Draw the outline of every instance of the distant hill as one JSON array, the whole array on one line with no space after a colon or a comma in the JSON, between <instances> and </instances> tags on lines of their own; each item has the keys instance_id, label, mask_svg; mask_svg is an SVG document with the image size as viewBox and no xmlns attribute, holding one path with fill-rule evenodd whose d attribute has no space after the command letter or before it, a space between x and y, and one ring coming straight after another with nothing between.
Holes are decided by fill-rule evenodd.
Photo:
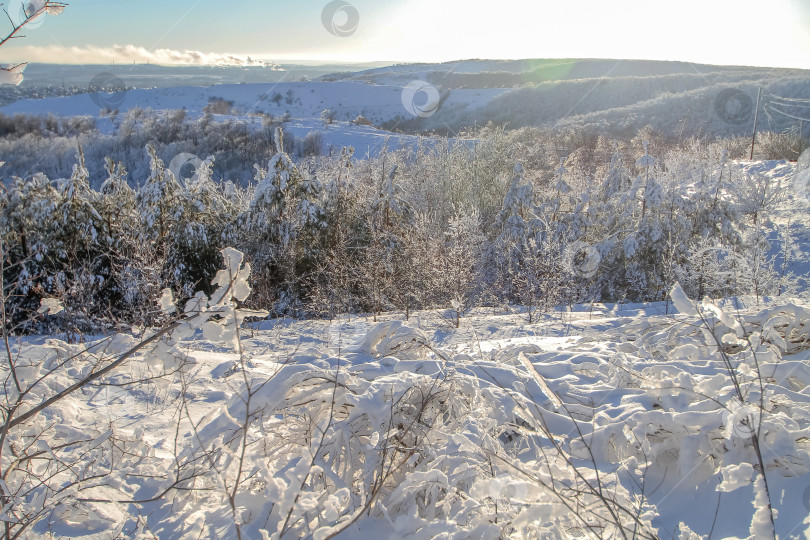
<instances>
[{"instance_id":1,"label":"distant hill","mask_svg":"<svg viewBox=\"0 0 810 540\"><path fill-rule=\"evenodd\" d=\"M392 123L405 132L434 131L451 133L473 125L492 121L514 127L530 126L560 128L587 127L604 134L627 134L649 125L673 136L724 136L748 134L752 130L755 105L759 88L773 94L790 98L810 99L810 71L795 69L705 65L683 62L632 60L566 59L562 60L471 60L438 64L409 64L367 70L344 78L379 85L403 85L414 79L427 81L444 94L452 96L458 90L503 88L508 90L495 96L484 106L475 109L474 113L444 104L429 118L399 117ZM790 130L796 123L795 119L763 110L763 126L774 131Z\"/></svg>"},{"instance_id":2,"label":"distant hill","mask_svg":"<svg viewBox=\"0 0 810 540\"><path fill-rule=\"evenodd\" d=\"M758 89L787 98L810 99L810 70L708 65L680 62L634 60L567 59L488 60L474 59L436 64L362 65L334 65L306 66L290 64L253 67L80 66L30 65L22 87L0 90L0 112L9 113L100 116L102 107L123 111L145 106L156 110L185 109L191 116L202 114L210 100L222 99L232 104L230 116L263 114L278 118L286 114L297 120L318 120L323 109L334 109L338 121L349 121L362 114L376 126L392 132L414 134L433 132L452 135L491 122L514 128L526 126L560 129L584 127L604 135L624 135L649 125L672 137L748 135L751 131ZM404 89L416 80L433 87L438 107L420 116L402 102ZM798 122L770 107L761 108L763 128L778 131L796 128ZM106 92L115 92L113 99L91 99ZM427 99L423 91L410 96L416 101Z\"/></svg>"}]
</instances>

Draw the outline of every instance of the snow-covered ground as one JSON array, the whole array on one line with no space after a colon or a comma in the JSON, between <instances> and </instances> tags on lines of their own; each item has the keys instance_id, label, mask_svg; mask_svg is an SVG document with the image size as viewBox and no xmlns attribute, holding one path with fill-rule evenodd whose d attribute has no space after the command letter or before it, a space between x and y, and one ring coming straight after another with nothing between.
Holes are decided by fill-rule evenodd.
<instances>
[{"instance_id":1,"label":"snow-covered ground","mask_svg":"<svg viewBox=\"0 0 810 540\"><path fill-rule=\"evenodd\" d=\"M411 104L421 105L431 98L427 94L417 93L410 102L403 88L409 81L387 85L370 84L354 81L325 82L309 81L253 84L227 84L211 86L185 86L145 89L132 89L115 93L89 93L42 99L25 99L0 108L0 113L10 116L16 114L42 116L51 114L62 117L88 116L96 118L96 127L100 133L109 135L117 133L126 112L136 108L164 111L185 109L189 118L200 118L206 106L213 101L222 100L233 103L229 114L214 114L216 120L238 120L258 131L267 115L277 119L286 118L284 130L300 140L313 131L320 134L323 153L328 154L333 149L338 151L343 147L354 147L357 157L374 156L383 148L416 147L420 137L395 132L402 121L416 118ZM470 114L509 89L454 89L448 91L440 106ZM335 122L328 125L320 118L325 108L335 111ZM374 125L352 123L360 114ZM103 109L118 110L120 114L112 115ZM376 127L388 122L387 129Z\"/></svg>"},{"instance_id":2,"label":"snow-covered ground","mask_svg":"<svg viewBox=\"0 0 810 540\"><path fill-rule=\"evenodd\" d=\"M48 455L66 468L39 483L42 470L16 467L3 485L17 494L17 512L45 505L44 517L28 533L105 539L120 534L150 538L231 538L291 537L338 538L589 538L593 537L760 538L770 527L759 462L764 464L778 537L807 539L810 529L810 304L784 299L766 305L746 298L694 305L676 287L669 302L640 305L590 305L555 311L530 324L521 309L473 309L455 326L451 312L415 312L406 322L400 313L325 321L249 321L237 334L235 321L252 314L231 309L248 294L238 252L225 250L228 270L217 276L222 289L209 300L198 295L186 308L186 320L106 375L10 430L4 448L18 456L25 451ZM27 340L15 361L23 387L55 368L24 401L38 402L131 350L146 336L124 335L72 345L56 340ZM45 489L55 478L64 491Z\"/></svg>"},{"instance_id":3,"label":"snow-covered ground","mask_svg":"<svg viewBox=\"0 0 810 540\"><path fill-rule=\"evenodd\" d=\"M773 210L769 215L766 227L771 248L769 255L775 259L776 266L795 276L795 283L798 293L810 291L810 207L810 200L807 180L810 173L804 172L799 176L796 164L784 161L742 161L735 164L741 175L758 175L767 180L767 186L778 189L768 192L760 192L760 197L777 197L780 201L773 206Z\"/></svg>"},{"instance_id":4,"label":"snow-covered ground","mask_svg":"<svg viewBox=\"0 0 810 540\"><path fill-rule=\"evenodd\" d=\"M112 93L91 93L55 98L22 100L0 108L0 112L7 115L20 113L36 115L53 114L59 116L98 116L104 106L124 112L136 107L160 110L185 109L192 115L199 115L212 98L232 101L234 109L244 114L263 112L280 118L287 111L292 118L318 119L324 109L331 108L336 111L339 120L349 121L361 114L374 122L388 121L398 116L407 117L409 112L402 103L403 88L410 80L401 85L374 85L361 82L331 82L307 81L252 84L226 84L211 86L185 86L151 89L135 89ZM503 93L509 89L455 89L450 91L444 106L451 107L465 107L471 111L485 104L494 97Z\"/></svg>"}]
</instances>

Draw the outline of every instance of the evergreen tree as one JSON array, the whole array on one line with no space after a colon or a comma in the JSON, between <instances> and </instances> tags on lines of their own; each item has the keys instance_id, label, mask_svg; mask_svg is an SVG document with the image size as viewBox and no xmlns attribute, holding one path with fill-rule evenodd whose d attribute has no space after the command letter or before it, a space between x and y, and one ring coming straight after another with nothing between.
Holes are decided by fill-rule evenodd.
<instances>
[{"instance_id":1,"label":"evergreen tree","mask_svg":"<svg viewBox=\"0 0 810 540\"><path fill-rule=\"evenodd\" d=\"M52 250L52 238L56 234L57 210L60 204L60 194L43 174L36 174L27 180L17 177L13 178L11 184L1 189L0 210L0 232L3 244L3 299L10 324L24 331L29 330L30 315L37 310L42 297L59 295L62 291L60 275L61 269L58 250Z\"/></svg>"},{"instance_id":2,"label":"evergreen tree","mask_svg":"<svg viewBox=\"0 0 810 540\"><path fill-rule=\"evenodd\" d=\"M608 201L625 192L630 188L631 182L631 178L623 163L623 157L617 141L614 141L614 149L607 175L602 185L602 196L603 200Z\"/></svg>"},{"instance_id":3,"label":"evergreen tree","mask_svg":"<svg viewBox=\"0 0 810 540\"><path fill-rule=\"evenodd\" d=\"M322 184L316 177L302 174L284 150L282 130L278 128L275 135L276 152L268 164L265 175L256 188L248 210L247 220L259 266L257 272L270 289L277 290L276 311L301 310L306 296L302 277L315 269L317 253L312 250L319 232L324 225L321 201Z\"/></svg>"},{"instance_id":4,"label":"evergreen tree","mask_svg":"<svg viewBox=\"0 0 810 540\"><path fill-rule=\"evenodd\" d=\"M224 246L223 237L227 224L234 220L238 213L238 208L234 206L233 201L226 197L221 186L217 185L212 178L214 158L210 157L199 164L194 175L184 181L182 188L178 194L178 208L167 267L171 270L174 287L181 292L181 299L190 297L197 291L201 290L208 294L212 292L212 280L219 268L221 256L220 251Z\"/></svg>"},{"instance_id":5,"label":"evergreen tree","mask_svg":"<svg viewBox=\"0 0 810 540\"><path fill-rule=\"evenodd\" d=\"M181 203L179 199L181 187L175 178L173 173L165 167L164 163L157 155L155 148L151 144L145 147L150 159L150 176L137 193L136 202L141 221L144 239L153 243L156 252L166 258L170 237L177 219L177 212Z\"/></svg>"}]
</instances>

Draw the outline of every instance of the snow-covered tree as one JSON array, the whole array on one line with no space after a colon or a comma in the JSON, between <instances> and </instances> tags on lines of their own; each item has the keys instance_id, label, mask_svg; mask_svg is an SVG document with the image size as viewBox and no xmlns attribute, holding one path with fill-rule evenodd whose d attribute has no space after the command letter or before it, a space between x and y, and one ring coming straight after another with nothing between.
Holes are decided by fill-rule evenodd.
<instances>
[{"instance_id":1,"label":"snow-covered tree","mask_svg":"<svg viewBox=\"0 0 810 540\"><path fill-rule=\"evenodd\" d=\"M375 315L386 309L391 309L395 304L397 275L410 264L406 257L402 257L402 241L411 222L413 211L405 198L402 187L395 181L398 166L394 165L386 171L378 185L366 214L364 240L366 257L359 271L365 294ZM400 307L406 308L410 301L403 299Z\"/></svg>"},{"instance_id":2,"label":"snow-covered tree","mask_svg":"<svg viewBox=\"0 0 810 540\"><path fill-rule=\"evenodd\" d=\"M737 181L732 183L733 195L737 208L743 215L749 216L754 227L760 225L761 217L774 209L784 196L784 188L779 179L775 180L763 174L755 173L744 173Z\"/></svg>"},{"instance_id":3,"label":"snow-covered tree","mask_svg":"<svg viewBox=\"0 0 810 540\"><path fill-rule=\"evenodd\" d=\"M149 255L140 241L140 225L136 204L136 194L127 181L127 171L122 163L114 163L109 157L106 161L107 177L101 185L96 200L96 207L101 218L98 241L101 253L98 274L104 278L97 296L97 302L115 318L125 319L129 317L138 322L145 322L148 318L146 314L152 307L147 293L160 285L162 268L153 265L153 257Z\"/></svg>"},{"instance_id":4,"label":"snow-covered tree","mask_svg":"<svg viewBox=\"0 0 810 540\"><path fill-rule=\"evenodd\" d=\"M223 191L223 186L215 182L212 177L214 158L210 157L197 165L195 174L183 182L182 190L179 192L177 218L167 265L171 272L173 283L185 298L200 290L210 294L212 290L211 282L220 265L220 251L224 246L224 234L226 226L237 218L238 209Z\"/></svg>"},{"instance_id":5,"label":"snow-covered tree","mask_svg":"<svg viewBox=\"0 0 810 540\"><path fill-rule=\"evenodd\" d=\"M419 307L428 308L445 303L446 290L444 286L445 276L442 261L446 254L443 238L436 233L443 228L435 212L422 211L413 213L411 221L404 224L400 234L391 234L392 241L396 243L392 256L394 276L391 286L390 297L395 306L403 309L407 320L412 310Z\"/></svg>"},{"instance_id":6,"label":"snow-covered tree","mask_svg":"<svg viewBox=\"0 0 810 540\"><path fill-rule=\"evenodd\" d=\"M82 251L87 251L96 243L102 223L102 219L94 205L97 201L97 193L90 188L89 174L85 165L85 158L80 146L77 153L78 163L74 165L73 173L68 179L61 181L59 186L60 196L60 204L57 209L57 225L60 232L59 256L64 258L86 256Z\"/></svg>"},{"instance_id":7,"label":"snow-covered tree","mask_svg":"<svg viewBox=\"0 0 810 540\"><path fill-rule=\"evenodd\" d=\"M445 235L445 245L442 260L443 289L449 298L451 306L455 313L456 328L460 323L460 318L464 311L470 307L473 295L479 285L480 279L483 271L482 264L483 249L485 238L481 230L480 216L476 210L468 211L459 210L450 218Z\"/></svg>"},{"instance_id":8,"label":"snow-covered tree","mask_svg":"<svg viewBox=\"0 0 810 540\"><path fill-rule=\"evenodd\" d=\"M500 289L507 299L514 296L513 276L520 273L520 269L527 246L526 240L534 240L540 225L532 183L525 181L523 165L519 163L514 166L513 181L504 199L501 211L497 217L495 227L497 236L491 246L490 257L494 263L495 278L499 284Z\"/></svg>"},{"instance_id":9,"label":"snow-covered tree","mask_svg":"<svg viewBox=\"0 0 810 540\"><path fill-rule=\"evenodd\" d=\"M136 200L146 240L156 242L157 252L161 252L165 256L168 242L171 241L170 234L173 230L177 217L177 213L180 202L179 197L182 189L171 170L166 168L163 161L159 158L154 147L150 144L146 148L150 161L150 176L137 192Z\"/></svg>"},{"instance_id":10,"label":"snow-covered tree","mask_svg":"<svg viewBox=\"0 0 810 540\"><path fill-rule=\"evenodd\" d=\"M96 209L99 194L91 189L83 152L80 146L72 175L58 183L59 199L55 217L55 229L50 241L51 249L55 251L61 267L58 284L64 305L71 313L74 324L83 324L86 331L92 328L88 308L94 307L94 301L109 274L109 268L105 265L104 253L105 249L99 238L99 231L103 231L103 219Z\"/></svg>"},{"instance_id":11,"label":"snow-covered tree","mask_svg":"<svg viewBox=\"0 0 810 540\"><path fill-rule=\"evenodd\" d=\"M102 217L105 232L108 237L104 240L110 245L114 240L113 235L115 230L123 225L129 225L136 208L136 193L129 185L127 181L127 171L122 162L115 163L108 157L106 161L107 178L101 185L99 191L100 195L98 205L99 213Z\"/></svg>"},{"instance_id":12,"label":"snow-covered tree","mask_svg":"<svg viewBox=\"0 0 810 540\"><path fill-rule=\"evenodd\" d=\"M2 243L2 258L3 284L2 299L6 316L12 325L22 330L30 330L24 326L30 319L30 315L37 310L40 299L46 295L53 296L58 294L61 268L59 262L57 250L52 250L52 240L56 231L57 211L61 201L59 191L54 188L48 178L40 173L26 180L15 176L9 185L0 187L0 237Z\"/></svg>"},{"instance_id":13,"label":"snow-covered tree","mask_svg":"<svg viewBox=\"0 0 810 540\"><path fill-rule=\"evenodd\" d=\"M602 195L605 200L609 200L616 196L624 193L630 188L632 180L629 173L623 163L623 157L617 141L614 141L614 151L607 174L602 185Z\"/></svg>"},{"instance_id":14,"label":"snow-covered tree","mask_svg":"<svg viewBox=\"0 0 810 540\"><path fill-rule=\"evenodd\" d=\"M246 217L253 244L257 249L257 262L261 263L256 272L272 287L280 287L277 305L277 310L299 309L304 293L299 277L314 268L315 240L324 225L321 205L322 183L314 174L303 174L284 151L283 133L279 127L275 135L276 152L269 162L264 176L255 189Z\"/></svg>"},{"instance_id":15,"label":"snow-covered tree","mask_svg":"<svg viewBox=\"0 0 810 540\"><path fill-rule=\"evenodd\" d=\"M358 269L362 267L364 251L362 241L366 214L361 195L352 175L354 149L344 147L335 161L331 163L332 167L321 173L326 179L323 190L323 226L320 231L320 237L315 245L318 252L316 267L307 280L310 311L322 315L334 316L340 313L353 313L361 303L361 289Z\"/></svg>"},{"instance_id":16,"label":"snow-covered tree","mask_svg":"<svg viewBox=\"0 0 810 540\"><path fill-rule=\"evenodd\" d=\"M330 109L324 109L321 113L320 117L322 122L327 126L333 124L336 118L336 114L334 110Z\"/></svg>"}]
</instances>

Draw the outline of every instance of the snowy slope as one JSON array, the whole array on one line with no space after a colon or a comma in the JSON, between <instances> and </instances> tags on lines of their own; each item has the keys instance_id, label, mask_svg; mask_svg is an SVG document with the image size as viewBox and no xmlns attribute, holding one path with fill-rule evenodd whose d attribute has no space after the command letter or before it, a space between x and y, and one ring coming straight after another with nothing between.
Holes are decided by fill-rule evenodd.
<instances>
[{"instance_id":1,"label":"snowy slope","mask_svg":"<svg viewBox=\"0 0 810 540\"><path fill-rule=\"evenodd\" d=\"M372 126L352 124L348 122L339 122L329 125L325 125L321 121L309 119L297 119L284 124L285 133L292 135L300 140L312 133L318 133L322 140L322 154L328 155L334 152L339 152L342 147L352 147L355 151L354 156L359 159L377 156L384 147L392 151L400 148L411 148L416 149L420 143L428 147L438 144L444 144L445 139L441 139L394 133ZM462 139L449 139L451 145Z\"/></svg>"},{"instance_id":2,"label":"snowy slope","mask_svg":"<svg viewBox=\"0 0 810 540\"><path fill-rule=\"evenodd\" d=\"M584 538L589 523L610 538L619 532L603 527L608 513L588 491L574 498L584 505L575 512L563 505L566 486L598 486L594 465L613 505L639 505L638 536L667 538L689 530L716 538L748 538L756 528L755 509L755 459L725 367L692 315L678 315L671 304L621 306L592 305L552 314L530 326L521 310L505 313L479 309L465 315L458 330L439 312L419 312L404 324L396 313L375 322L367 316L338 321L278 321L253 325L244 334L242 356L225 344L198 335L178 345L195 375L186 389L186 412L197 425L195 432L182 422L177 440L175 391L168 385L115 386L79 397L74 406L95 414L97 430L112 422L122 425L119 436L141 437L164 467L195 454L194 448L227 446L244 413L245 387L252 387L252 403L267 418L261 441L267 452L284 452L285 457L250 462L243 472L264 480L243 485L235 517L215 481L206 491L174 494L164 501L122 507L90 521L56 520L49 525L56 534L83 537L100 532L105 521L130 527L137 514L143 516L137 529L165 539L191 535L207 538L234 537L236 522L247 537L280 530L289 505L294 519L288 534L320 538L345 528L339 538L427 538L443 533L453 537ZM810 486L810 457L806 434L810 428L810 358L806 332L810 329L808 306L765 310L755 305L733 316L745 316L750 328L765 328L782 316L798 323L804 337L778 347L776 334L756 347L767 381L768 409L762 435L771 499L777 512L776 529L781 538L808 538L806 489ZM439 396L422 436L410 440L416 452L378 495L368 515L361 511L370 478L341 489L341 463L351 463L352 456L332 455L339 448L369 459L397 441L397 428L386 427L392 414L408 418L408 409L396 410L391 400L410 400L414 408L428 395ZM350 393L337 392L337 413L329 422L318 415L333 394L335 374ZM161 482L130 478L143 498L154 491ZM332 463L335 483L321 487L318 471ZM313 439L305 440L309 412L321 421ZM317 432L325 426L329 456L320 453ZM729 331L716 314L708 320L721 335ZM741 384L748 393L758 388L748 371ZM264 454L253 445L246 452L250 461ZM553 435L565 457L561 461L548 437ZM371 474L359 461L353 465L359 474ZM308 467L310 452L324 456ZM227 466L220 462L215 468L225 479ZM734 358L749 364L743 351ZM543 485L556 485L557 496Z\"/></svg>"},{"instance_id":3,"label":"snowy slope","mask_svg":"<svg viewBox=\"0 0 810 540\"><path fill-rule=\"evenodd\" d=\"M348 121L362 114L375 123L409 115L402 102L403 86L371 85L360 82L281 82L265 84L220 85L205 87L191 87L187 86L153 89L137 89L115 94L87 94L38 100L23 100L1 108L0 112L7 115L19 113L38 115L51 114L62 116L74 116L78 115L99 116L99 100L109 103L122 112L138 107L160 110L185 109L194 115L200 114L212 98L233 101L235 109L243 114L263 112L278 117L288 111L293 118L318 119L323 109L332 108L337 112L338 119ZM448 106L465 106L475 110L506 89L459 89L452 91L446 101ZM278 101L272 100L278 94Z\"/></svg>"}]
</instances>

